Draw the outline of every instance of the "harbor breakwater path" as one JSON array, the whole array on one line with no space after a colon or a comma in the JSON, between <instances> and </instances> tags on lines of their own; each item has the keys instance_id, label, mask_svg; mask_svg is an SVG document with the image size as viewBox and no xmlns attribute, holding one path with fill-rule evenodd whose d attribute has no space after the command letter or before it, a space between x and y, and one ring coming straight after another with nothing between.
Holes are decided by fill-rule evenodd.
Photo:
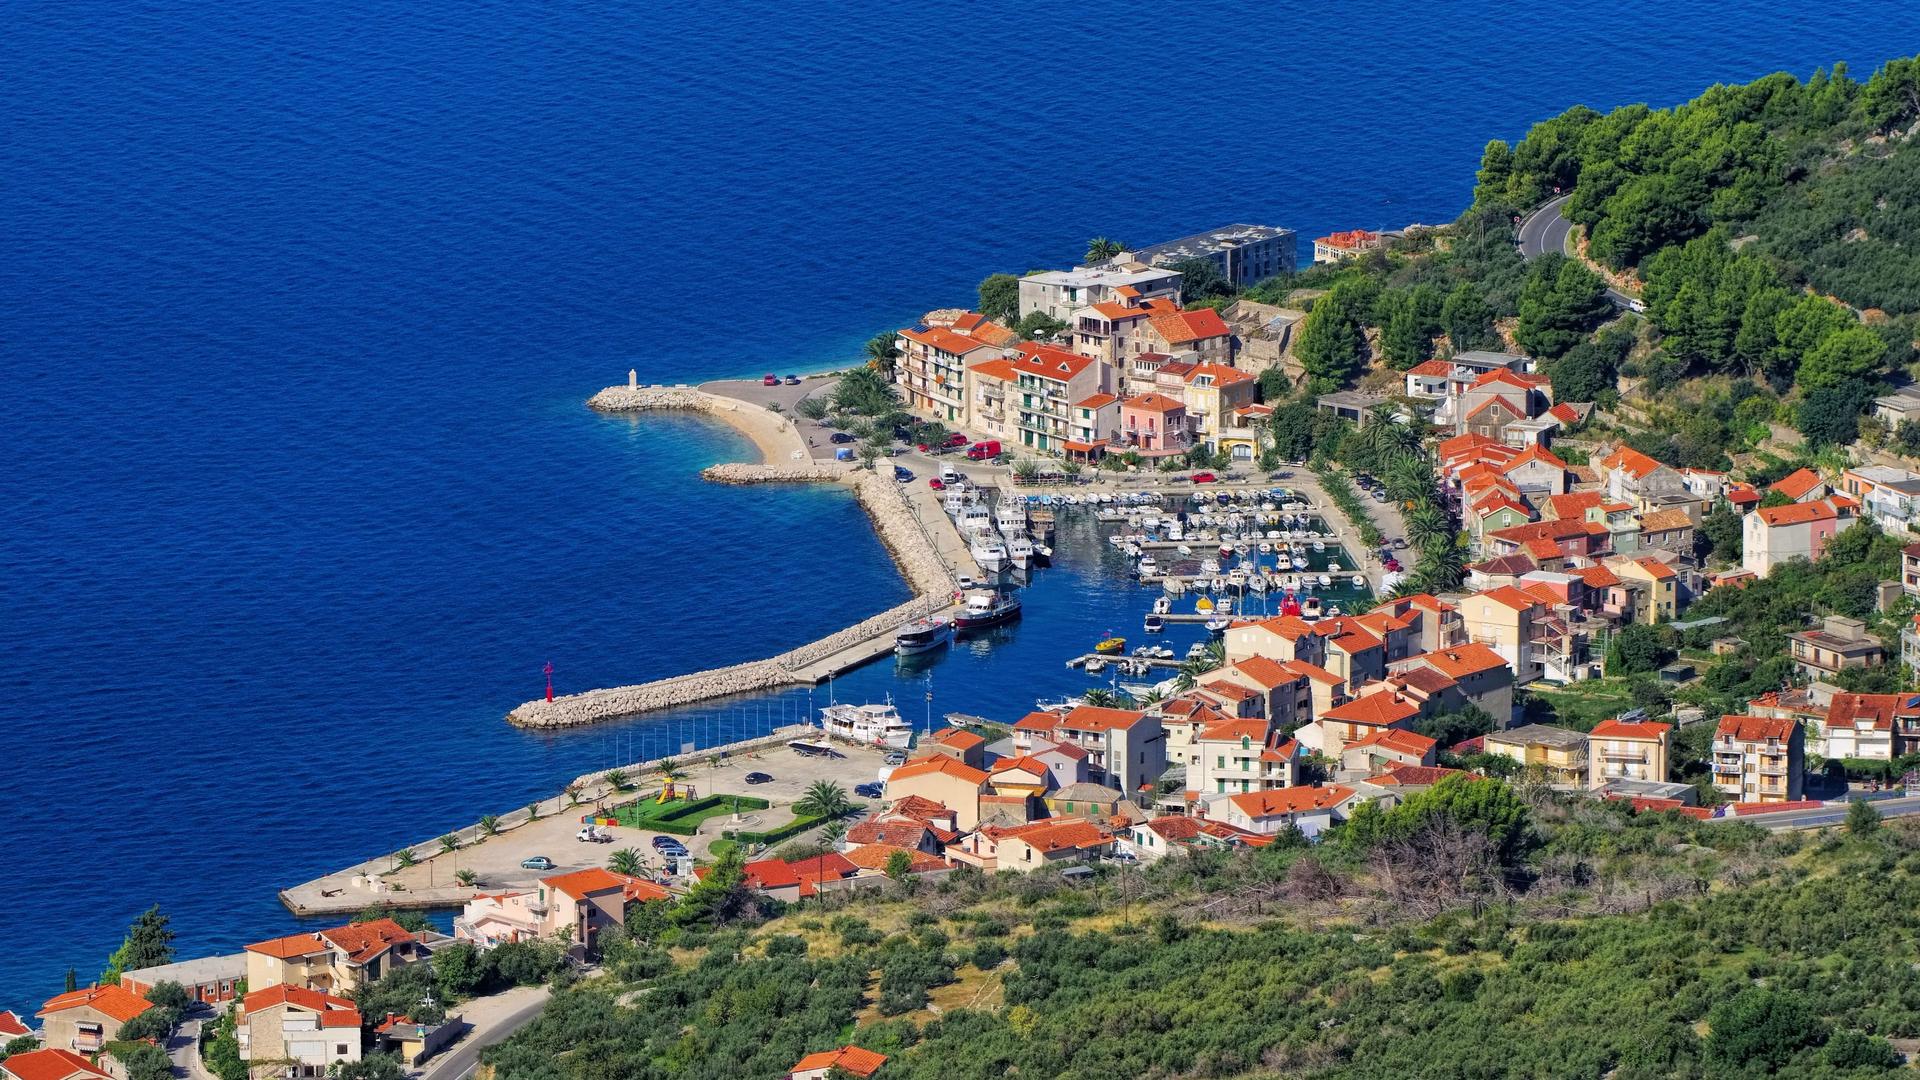
<instances>
[{"instance_id":1,"label":"harbor breakwater path","mask_svg":"<svg viewBox=\"0 0 1920 1080\"><path fill-rule=\"evenodd\" d=\"M965 549L956 535L937 539L932 530L953 528L942 514L930 524L914 509L893 477L851 465L812 459L806 441L792 422L759 405L685 386L638 386L631 383L601 391L588 400L589 407L606 412L678 411L699 413L736 427L754 441L764 460L759 463L731 463L712 466L701 473L710 482L737 484L826 482L847 485L867 514L903 577L916 592L915 598L827 636L775 656L634 685L601 689L524 703L507 713L508 722L526 728L573 727L623 718L727 696L762 692L819 681L890 652L894 633L907 622L950 607L959 566L950 561Z\"/></svg>"}]
</instances>

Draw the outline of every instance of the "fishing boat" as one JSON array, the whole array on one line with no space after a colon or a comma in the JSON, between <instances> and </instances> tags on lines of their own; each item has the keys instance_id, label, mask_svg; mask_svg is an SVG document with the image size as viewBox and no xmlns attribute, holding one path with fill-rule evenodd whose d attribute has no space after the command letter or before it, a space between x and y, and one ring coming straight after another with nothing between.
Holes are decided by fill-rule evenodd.
<instances>
[{"instance_id":1,"label":"fishing boat","mask_svg":"<svg viewBox=\"0 0 1920 1080\"><path fill-rule=\"evenodd\" d=\"M1224 578L1216 575L1210 580L1209 585L1210 591L1217 593L1225 591L1226 586L1226 582Z\"/></svg>"},{"instance_id":2,"label":"fishing boat","mask_svg":"<svg viewBox=\"0 0 1920 1080\"><path fill-rule=\"evenodd\" d=\"M1216 612L1222 615L1229 614L1233 609L1233 601L1231 597L1222 596L1216 606Z\"/></svg>"},{"instance_id":3,"label":"fishing boat","mask_svg":"<svg viewBox=\"0 0 1920 1080\"><path fill-rule=\"evenodd\" d=\"M1265 575L1256 573L1249 576L1247 583L1248 587L1257 593L1263 593L1267 591L1269 587L1268 581Z\"/></svg>"},{"instance_id":4,"label":"fishing boat","mask_svg":"<svg viewBox=\"0 0 1920 1080\"><path fill-rule=\"evenodd\" d=\"M1007 538L1005 545L1008 557L1016 568L1024 570L1034 563L1035 545L1024 535L1014 535Z\"/></svg>"},{"instance_id":5,"label":"fishing boat","mask_svg":"<svg viewBox=\"0 0 1920 1080\"><path fill-rule=\"evenodd\" d=\"M992 514L986 507L977 503L968 503L955 516L955 525L962 536L992 532Z\"/></svg>"},{"instance_id":6,"label":"fishing boat","mask_svg":"<svg viewBox=\"0 0 1920 1080\"><path fill-rule=\"evenodd\" d=\"M970 543L970 554L974 562L983 570L990 573L1001 571L1007 565L1008 553L1006 545L988 534L978 534Z\"/></svg>"},{"instance_id":7,"label":"fishing boat","mask_svg":"<svg viewBox=\"0 0 1920 1080\"><path fill-rule=\"evenodd\" d=\"M1165 630L1165 617L1160 614L1149 613L1144 618L1144 630L1149 633L1158 633Z\"/></svg>"},{"instance_id":8,"label":"fishing boat","mask_svg":"<svg viewBox=\"0 0 1920 1080\"><path fill-rule=\"evenodd\" d=\"M1209 557L1202 560L1200 564L1200 569L1203 574L1210 575L1214 575L1219 573L1221 568L1221 563L1215 558Z\"/></svg>"},{"instance_id":9,"label":"fishing boat","mask_svg":"<svg viewBox=\"0 0 1920 1080\"><path fill-rule=\"evenodd\" d=\"M897 632L895 651L901 655L909 655L931 651L950 641L953 629L951 620L943 615L933 615L907 624Z\"/></svg>"},{"instance_id":10,"label":"fishing boat","mask_svg":"<svg viewBox=\"0 0 1920 1080\"><path fill-rule=\"evenodd\" d=\"M1111 636L1097 643L1094 651L1099 654L1112 655L1124 652L1126 645L1125 639L1121 637Z\"/></svg>"},{"instance_id":11,"label":"fishing boat","mask_svg":"<svg viewBox=\"0 0 1920 1080\"><path fill-rule=\"evenodd\" d=\"M900 715L896 707L889 701L882 704L834 704L821 709L822 730L827 736L863 745L905 749L911 744L913 732L912 725Z\"/></svg>"},{"instance_id":12,"label":"fishing boat","mask_svg":"<svg viewBox=\"0 0 1920 1080\"><path fill-rule=\"evenodd\" d=\"M1028 521L1024 503L1011 498L1001 500L994 513L995 526L1002 536L1010 539L1026 534Z\"/></svg>"},{"instance_id":13,"label":"fishing boat","mask_svg":"<svg viewBox=\"0 0 1920 1080\"><path fill-rule=\"evenodd\" d=\"M984 588L967 593L962 611L953 618L955 632L963 633L987 628L1013 621L1020 616L1021 602L1016 593Z\"/></svg>"}]
</instances>

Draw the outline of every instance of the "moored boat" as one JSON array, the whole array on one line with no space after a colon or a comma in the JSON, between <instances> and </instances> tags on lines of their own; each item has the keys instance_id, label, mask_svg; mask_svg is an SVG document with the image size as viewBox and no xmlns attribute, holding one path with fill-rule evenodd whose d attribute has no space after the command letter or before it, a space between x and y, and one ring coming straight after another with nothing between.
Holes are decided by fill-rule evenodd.
<instances>
[{"instance_id":1,"label":"moored boat","mask_svg":"<svg viewBox=\"0 0 1920 1080\"><path fill-rule=\"evenodd\" d=\"M944 615L934 615L906 624L896 634L896 653L903 655L922 653L936 649L951 640L953 625L951 619Z\"/></svg>"},{"instance_id":2,"label":"moored boat","mask_svg":"<svg viewBox=\"0 0 1920 1080\"><path fill-rule=\"evenodd\" d=\"M1019 617L1022 603L1016 593L983 589L967 593L962 611L954 616L953 623L956 632L966 632L983 629L1013 621Z\"/></svg>"},{"instance_id":3,"label":"moored boat","mask_svg":"<svg viewBox=\"0 0 1920 1080\"><path fill-rule=\"evenodd\" d=\"M900 715L896 707L890 701L883 704L834 704L821 709L822 730L829 736L860 744L905 749L912 743L912 725Z\"/></svg>"}]
</instances>

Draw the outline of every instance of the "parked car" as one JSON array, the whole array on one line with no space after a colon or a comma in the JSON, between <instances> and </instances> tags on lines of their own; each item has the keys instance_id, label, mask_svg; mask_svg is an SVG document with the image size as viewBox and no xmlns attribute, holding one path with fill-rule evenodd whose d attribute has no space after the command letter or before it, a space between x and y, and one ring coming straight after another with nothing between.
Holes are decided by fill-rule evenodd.
<instances>
[{"instance_id":1,"label":"parked car","mask_svg":"<svg viewBox=\"0 0 1920 1080\"><path fill-rule=\"evenodd\" d=\"M932 490L944 490L947 484L939 477L929 478L928 485Z\"/></svg>"},{"instance_id":2,"label":"parked car","mask_svg":"<svg viewBox=\"0 0 1920 1080\"><path fill-rule=\"evenodd\" d=\"M1002 454L1001 444L996 440L983 440L968 447L966 455L970 460L981 461L997 458Z\"/></svg>"},{"instance_id":3,"label":"parked car","mask_svg":"<svg viewBox=\"0 0 1920 1080\"><path fill-rule=\"evenodd\" d=\"M911 471L903 467L895 466L895 477L898 482L903 483L908 483L915 479L915 474Z\"/></svg>"},{"instance_id":4,"label":"parked car","mask_svg":"<svg viewBox=\"0 0 1920 1080\"><path fill-rule=\"evenodd\" d=\"M780 380L778 376L770 373L764 375L762 381L763 385L768 386L776 386L780 385Z\"/></svg>"},{"instance_id":5,"label":"parked car","mask_svg":"<svg viewBox=\"0 0 1920 1080\"><path fill-rule=\"evenodd\" d=\"M1293 473L1288 470L1276 470L1268 474L1268 479L1279 480L1283 480L1292 479Z\"/></svg>"},{"instance_id":6,"label":"parked car","mask_svg":"<svg viewBox=\"0 0 1920 1080\"><path fill-rule=\"evenodd\" d=\"M613 842L613 836L609 833L602 831L591 825L582 827L576 834L576 840L580 842L609 843Z\"/></svg>"},{"instance_id":7,"label":"parked car","mask_svg":"<svg viewBox=\"0 0 1920 1080\"><path fill-rule=\"evenodd\" d=\"M670 836L657 835L650 840L653 847L664 854L676 854L683 853L687 850L682 842Z\"/></svg>"},{"instance_id":8,"label":"parked car","mask_svg":"<svg viewBox=\"0 0 1920 1080\"><path fill-rule=\"evenodd\" d=\"M1207 484L1216 482L1217 478L1214 473L1205 471L1194 473L1191 478L1192 482L1198 484Z\"/></svg>"},{"instance_id":9,"label":"parked car","mask_svg":"<svg viewBox=\"0 0 1920 1080\"><path fill-rule=\"evenodd\" d=\"M901 751L896 750L888 752L883 758L883 762L887 765L892 766L897 766L904 765L906 761L906 754Z\"/></svg>"},{"instance_id":10,"label":"parked car","mask_svg":"<svg viewBox=\"0 0 1920 1080\"><path fill-rule=\"evenodd\" d=\"M854 794L858 797L875 799L883 797L884 785L878 782L869 782L856 785L853 790Z\"/></svg>"},{"instance_id":11,"label":"parked car","mask_svg":"<svg viewBox=\"0 0 1920 1080\"><path fill-rule=\"evenodd\" d=\"M956 432L949 435L945 443L945 447L952 448L966 447L971 441L963 434Z\"/></svg>"},{"instance_id":12,"label":"parked car","mask_svg":"<svg viewBox=\"0 0 1920 1080\"><path fill-rule=\"evenodd\" d=\"M851 444L857 442L856 437L851 434L844 432L836 432L830 438L831 443L840 445Z\"/></svg>"},{"instance_id":13,"label":"parked car","mask_svg":"<svg viewBox=\"0 0 1920 1080\"><path fill-rule=\"evenodd\" d=\"M545 871L554 869L556 865L553 860L544 856L533 856L521 861L520 866L525 869Z\"/></svg>"},{"instance_id":14,"label":"parked car","mask_svg":"<svg viewBox=\"0 0 1920 1080\"><path fill-rule=\"evenodd\" d=\"M784 381L786 385L799 385L801 381L800 377L794 374L790 374L785 377Z\"/></svg>"},{"instance_id":15,"label":"parked car","mask_svg":"<svg viewBox=\"0 0 1920 1080\"><path fill-rule=\"evenodd\" d=\"M769 773L754 771L756 772L749 772L744 778L745 783L752 785L756 785L770 782L774 779Z\"/></svg>"},{"instance_id":16,"label":"parked car","mask_svg":"<svg viewBox=\"0 0 1920 1080\"><path fill-rule=\"evenodd\" d=\"M1135 864L1139 861L1137 857L1133 852L1122 849L1116 849L1108 857L1111 862L1128 865Z\"/></svg>"}]
</instances>

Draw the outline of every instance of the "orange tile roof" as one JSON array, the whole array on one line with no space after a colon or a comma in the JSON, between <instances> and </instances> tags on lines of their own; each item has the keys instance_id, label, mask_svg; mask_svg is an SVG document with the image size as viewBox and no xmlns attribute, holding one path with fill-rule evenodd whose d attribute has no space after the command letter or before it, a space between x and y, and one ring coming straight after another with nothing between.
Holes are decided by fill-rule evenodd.
<instances>
[{"instance_id":1,"label":"orange tile roof","mask_svg":"<svg viewBox=\"0 0 1920 1080\"><path fill-rule=\"evenodd\" d=\"M970 373L984 377L1010 381L1016 377L1017 371L1011 361L1004 358L995 358L971 365L966 369Z\"/></svg>"},{"instance_id":2,"label":"orange tile roof","mask_svg":"<svg viewBox=\"0 0 1920 1080\"><path fill-rule=\"evenodd\" d=\"M940 773L974 784L984 784L988 779L988 773L942 754L931 754L911 761L893 770L888 779L888 783L919 776Z\"/></svg>"},{"instance_id":3,"label":"orange tile roof","mask_svg":"<svg viewBox=\"0 0 1920 1080\"><path fill-rule=\"evenodd\" d=\"M1315 243L1342 250L1361 250L1379 242L1379 234L1363 229L1338 231L1318 239Z\"/></svg>"},{"instance_id":4,"label":"orange tile roof","mask_svg":"<svg viewBox=\"0 0 1920 1080\"><path fill-rule=\"evenodd\" d=\"M1410 765L1403 763L1392 763L1385 766L1380 774L1366 778L1366 782L1380 786L1431 786L1448 776L1463 772L1460 770L1435 766ZM1477 774L1465 773L1471 778L1478 779Z\"/></svg>"},{"instance_id":5,"label":"orange tile roof","mask_svg":"<svg viewBox=\"0 0 1920 1080\"><path fill-rule=\"evenodd\" d=\"M1253 656L1230 665L1228 669L1242 675L1265 689L1270 690L1295 681L1301 677L1300 673L1291 671L1280 662L1266 656Z\"/></svg>"},{"instance_id":6,"label":"orange tile roof","mask_svg":"<svg viewBox=\"0 0 1920 1080\"><path fill-rule=\"evenodd\" d=\"M1492 531L1488 536L1518 545L1532 539L1543 538L1557 541L1588 534L1587 522L1573 518L1544 521L1536 521Z\"/></svg>"},{"instance_id":7,"label":"orange tile roof","mask_svg":"<svg viewBox=\"0 0 1920 1080\"><path fill-rule=\"evenodd\" d=\"M1151 317L1163 309L1151 303L1144 305L1132 305L1117 301L1108 301L1091 305L1092 309L1110 321L1124 321Z\"/></svg>"},{"instance_id":8,"label":"orange tile roof","mask_svg":"<svg viewBox=\"0 0 1920 1080\"><path fill-rule=\"evenodd\" d=\"M1019 355L1009 361L1018 373L1034 375L1054 381L1067 382L1094 362L1093 358L1084 356L1056 347L1026 342L1019 345Z\"/></svg>"},{"instance_id":9,"label":"orange tile roof","mask_svg":"<svg viewBox=\"0 0 1920 1080\"><path fill-rule=\"evenodd\" d=\"M1043 711L1037 711L1028 714L1014 724L1014 730L1046 732L1054 730L1058 725L1060 717L1058 713Z\"/></svg>"},{"instance_id":10,"label":"orange tile roof","mask_svg":"<svg viewBox=\"0 0 1920 1080\"><path fill-rule=\"evenodd\" d=\"M1231 386L1254 381L1255 376L1247 372L1228 366L1216 363L1203 363L1194 366L1185 376L1185 382L1190 385L1204 377L1212 379L1212 385L1219 387Z\"/></svg>"},{"instance_id":11,"label":"orange tile roof","mask_svg":"<svg viewBox=\"0 0 1920 1080\"><path fill-rule=\"evenodd\" d=\"M590 868L542 879L540 884L577 900L597 893L621 890L625 887L628 879L603 868Z\"/></svg>"},{"instance_id":12,"label":"orange tile roof","mask_svg":"<svg viewBox=\"0 0 1920 1080\"><path fill-rule=\"evenodd\" d=\"M948 864L941 859L918 850L882 843L861 845L842 854L845 859L860 869L884 871L894 852L905 852L910 861L910 872L918 873L946 868Z\"/></svg>"},{"instance_id":13,"label":"orange tile roof","mask_svg":"<svg viewBox=\"0 0 1920 1080\"><path fill-rule=\"evenodd\" d=\"M1188 815L1166 815L1141 822L1139 826L1150 830L1170 841L1188 840L1202 831L1202 820Z\"/></svg>"},{"instance_id":14,"label":"orange tile roof","mask_svg":"<svg viewBox=\"0 0 1920 1080\"><path fill-rule=\"evenodd\" d=\"M1111 836L1089 821L1077 818L1047 819L1012 829L1004 838L1016 838L1038 850L1047 851L1101 847L1111 843Z\"/></svg>"},{"instance_id":15,"label":"orange tile roof","mask_svg":"<svg viewBox=\"0 0 1920 1080\"><path fill-rule=\"evenodd\" d=\"M1818 474L1807 468L1803 467L1789 474L1770 486L1772 490L1777 491L1788 497L1797 501L1820 486L1822 482Z\"/></svg>"},{"instance_id":16,"label":"orange tile roof","mask_svg":"<svg viewBox=\"0 0 1920 1080\"><path fill-rule=\"evenodd\" d=\"M1413 731L1391 728L1385 728L1371 733L1353 742L1348 743L1346 749L1376 746L1388 751L1423 756L1437 748L1438 741Z\"/></svg>"},{"instance_id":17,"label":"orange tile roof","mask_svg":"<svg viewBox=\"0 0 1920 1080\"><path fill-rule=\"evenodd\" d=\"M1496 395L1469 413L1468 417L1469 421L1496 406L1501 407L1517 418L1526 418L1526 413L1524 408L1515 404L1503 396Z\"/></svg>"},{"instance_id":18,"label":"orange tile roof","mask_svg":"<svg viewBox=\"0 0 1920 1080\"><path fill-rule=\"evenodd\" d=\"M124 1023L152 1007L146 999L117 984L109 984L78 989L57 996L47 1001L36 1015L44 1019L49 1014L76 1008L89 1007L111 1018Z\"/></svg>"},{"instance_id":19,"label":"orange tile roof","mask_svg":"<svg viewBox=\"0 0 1920 1080\"><path fill-rule=\"evenodd\" d=\"M1224 679L1217 679L1201 685L1198 690L1233 702L1242 702L1259 696L1258 691Z\"/></svg>"},{"instance_id":20,"label":"orange tile roof","mask_svg":"<svg viewBox=\"0 0 1920 1080\"><path fill-rule=\"evenodd\" d=\"M1816 521L1835 519L1839 516L1831 500L1822 499L1809 503L1794 503L1781 506L1760 508L1754 511L1767 526L1774 527L1810 523Z\"/></svg>"},{"instance_id":21,"label":"orange tile roof","mask_svg":"<svg viewBox=\"0 0 1920 1080\"><path fill-rule=\"evenodd\" d=\"M1723 715L1716 729L1716 736L1729 736L1737 741L1754 742L1774 739L1786 742L1798 728L1797 722L1790 718L1769 718L1735 715Z\"/></svg>"},{"instance_id":22,"label":"orange tile roof","mask_svg":"<svg viewBox=\"0 0 1920 1080\"><path fill-rule=\"evenodd\" d=\"M1661 468L1666 467L1662 463L1638 451L1626 446L1621 446L1601 460L1602 467L1614 471L1623 471L1637 479L1643 478Z\"/></svg>"},{"instance_id":23,"label":"orange tile roof","mask_svg":"<svg viewBox=\"0 0 1920 1080\"><path fill-rule=\"evenodd\" d=\"M1338 685L1344 681L1338 676L1320 666L1307 661L1297 660L1282 662L1281 666L1290 671L1320 683Z\"/></svg>"},{"instance_id":24,"label":"orange tile roof","mask_svg":"<svg viewBox=\"0 0 1920 1080\"><path fill-rule=\"evenodd\" d=\"M1424 662L1436 670L1456 680L1463 679L1479 673L1507 666L1507 662L1489 646L1480 642L1469 642L1452 648L1425 653L1413 658Z\"/></svg>"},{"instance_id":25,"label":"orange tile roof","mask_svg":"<svg viewBox=\"0 0 1920 1080\"><path fill-rule=\"evenodd\" d=\"M963 750L985 746L987 741L984 737L962 728L950 727L937 732L928 737L928 741Z\"/></svg>"},{"instance_id":26,"label":"orange tile roof","mask_svg":"<svg viewBox=\"0 0 1920 1080\"><path fill-rule=\"evenodd\" d=\"M901 336L926 345L940 351L963 357L972 351L995 348L987 342L943 327L935 327L924 330L902 330Z\"/></svg>"},{"instance_id":27,"label":"orange tile roof","mask_svg":"<svg viewBox=\"0 0 1920 1080\"><path fill-rule=\"evenodd\" d=\"M1609 719L1596 724L1589 734L1596 738L1604 738L1638 740L1660 740L1672 729L1670 724L1655 722L1629 722L1616 719Z\"/></svg>"},{"instance_id":28,"label":"orange tile roof","mask_svg":"<svg viewBox=\"0 0 1920 1080\"><path fill-rule=\"evenodd\" d=\"M1073 404L1075 408L1098 409L1117 402L1121 400L1118 396L1107 393L1096 393Z\"/></svg>"},{"instance_id":29,"label":"orange tile roof","mask_svg":"<svg viewBox=\"0 0 1920 1080\"><path fill-rule=\"evenodd\" d=\"M923 824L916 822L891 822L868 819L855 824L846 834L847 841L852 844L860 845L877 843L904 848L917 849L925 840L927 829Z\"/></svg>"},{"instance_id":30,"label":"orange tile roof","mask_svg":"<svg viewBox=\"0 0 1920 1080\"><path fill-rule=\"evenodd\" d=\"M1515 610L1524 611L1536 605L1538 600L1508 584L1478 594Z\"/></svg>"},{"instance_id":31,"label":"orange tile roof","mask_svg":"<svg viewBox=\"0 0 1920 1080\"><path fill-rule=\"evenodd\" d=\"M1568 492L1562 496L1547 496L1546 505L1553 513L1553 517L1563 517L1563 519L1584 519L1586 512L1608 499L1599 492Z\"/></svg>"},{"instance_id":32,"label":"orange tile roof","mask_svg":"<svg viewBox=\"0 0 1920 1080\"><path fill-rule=\"evenodd\" d=\"M1049 767L1032 755L1022 755L1013 757L1001 758L993 762L989 772L996 777L1001 773L1013 771L1025 771L1044 778L1050 772Z\"/></svg>"},{"instance_id":33,"label":"orange tile roof","mask_svg":"<svg viewBox=\"0 0 1920 1080\"><path fill-rule=\"evenodd\" d=\"M1231 719L1210 725L1199 732L1195 739L1203 741L1238 741L1244 738L1258 744L1264 744L1269 730L1265 719Z\"/></svg>"},{"instance_id":34,"label":"orange tile roof","mask_svg":"<svg viewBox=\"0 0 1920 1080\"><path fill-rule=\"evenodd\" d=\"M1877 730L1890 730L1895 719L1920 719L1920 694L1871 694L1835 693L1828 708L1825 723L1829 729L1838 726L1858 729L1864 723L1867 727Z\"/></svg>"},{"instance_id":35,"label":"orange tile roof","mask_svg":"<svg viewBox=\"0 0 1920 1080\"><path fill-rule=\"evenodd\" d=\"M1420 709L1396 693L1389 691L1369 694L1326 710L1324 718L1351 724L1362 724L1372 726L1390 726L1418 715Z\"/></svg>"},{"instance_id":36,"label":"orange tile roof","mask_svg":"<svg viewBox=\"0 0 1920 1080\"><path fill-rule=\"evenodd\" d=\"M1471 508L1474 513L1483 518L1503 510L1519 514L1525 517L1531 516L1530 508L1524 503L1501 492L1496 491L1474 503Z\"/></svg>"},{"instance_id":37,"label":"orange tile roof","mask_svg":"<svg viewBox=\"0 0 1920 1080\"><path fill-rule=\"evenodd\" d=\"M1657 579L1664 579L1677 577L1676 571L1666 563L1656 558L1648 556L1632 560L1635 564L1641 567Z\"/></svg>"},{"instance_id":38,"label":"orange tile roof","mask_svg":"<svg viewBox=\"0 0 1920 1080\"><path fill-rule=\"evenodd\" d=\"M1163 413L1185 409L1184 404L1164 395L1151 392L1124 399L1122 403L1124 408Z\"/></svg>"},{"instance_id":39,"label":"orange tile roof","mask_svg":"<svg viewBox=\"0 0 1920 1080\"><path fill-rule=\"evenodd\" d=\"M1537 560L1543 560L1561 557L1563 553L1555 541L1544 538L1536 538L1524 542L1522 546L1526 553Z\"/></svg>"},{"instance_id":40,"label":"orange tile roof","mask_svg":"<svg viewBox=\"0 0 1920 1080\"><path fill-rule=\"evenodd\" d=\"M1196 310L1154 315L1150 321L1155 331L1171 345L1182 345L1227 335L1231 332L1224 321L1217 312L1209 308L1201 308Z\"/></svg>"},{"instance_id":41,"label":"orange tile roof","mask_svg":"<svg viewBox=\"0 0 1920 1080\"><path fill-rule=\"evenodd\" d=\"M1090 731L1127 730L1145 719L1146 714L1138 711L1104 708L1079 704L1069 711L1063 719L1063 726L1076 731Z\"/></svg>"},{"instance_id":42,"label":"orange tile roof","mask_svg":"<svg viewBox=\"0 0 1920 1080\"><path fill-rule=\"evenodd\" d=\"M1266 791L1243 793L1229 796L1228 801L1250 817L1256 818L1333 808L1351 799L1356 794L1352 788L1337 784L1323 787L1296 786Z\"/></svg>"},{"instance_id":43,"label":"orange tile roof","mask_svg":"<svg viewBox=\"0 0 1920 1080\"><path fill-rule=\"evenodd\" d=\"M1556 404L1547 410L1547 413L1564 424L1571 425L1579 422L1580 414L1571 404L1562 402Z\"/></svg>"},{"instance_id":44,"label":"orange tile roof","mask_svg":"<svg viewBox=\"0 0 1920 1080\"><path fill-rule=\"evenodd\" d=\"M323 1027L358 1027L362 1021L353 1001L306 988L283 983L248 993L243 1000L242 1008L245 1013L252 1013L275 1006L286 1005L318 1013Z\"/></svg>"},{"instance_id":45,"label":"orange tile roof","mask_svg":"<svg viewBox=\"0 0 1920 1080\"><path fill-rule=\"evenodd\" d=\"M1594 566L1573 568L1568 572L1578 577L1590 588L1606 588L1620 584L1620 579L1608 567Z\"/></svg>"},{"instance_id":46,"label":"orange tile roof","mask_svg":"<svg viewBox=\"0 0 1920 1080\"><path fill-rule=\"evenodd\" d=\"M1434 377L1450 377L1452 373L1452 365L1447 361L1439 359L1433 359L1421 363L1413 368L1407 370L1406 374L1411 376Z\"/></svg>"},{"instance_id":47,"label":"orange tile roof","mask_svg":"<svg viewBox=\"0 0 1920 1080\"><path fill-rule=\"evenodd\" d=\"M1523 592L1550 607L1568 602L1566 598L1544 583L1534 582L1518 586Z\"/></svg>"},{"instance_id":48,"label":"orange tile roof","mask_svg":"<svg viewBox=\"0 0 1920 1080\"><path fill-rule=\"evenodd\" d=\"M382 954L395 946L415 941L415 936L389 917L356 923L320 932L323 937L346 955L351 963L363 963Z\"/></svg>"},{"instance_id":49,"label":"orange tile roof","mask_svg":"<svg viewBox=\"0 0 1920 1080\"><path fill-rule=\"evenodd\" d=\"M1749 484L1738 482L1732 482L1727 485L1725 496L1731 503L1741 504L1760 501L1763 497L1758 490Z\"/></svg>"},{"instance_id":50,"label":"orange tile roof","mask_svg":"<svg viewBox=\"0 0 1920 1080\"><path fill-rule=\"evenodd\" d=\"M111 1080L110 1074L93 1067L84 1056L64 1048L46 1048L13 1055L0 1064L8 1074L21 1080L73 1080L77 1078Z\"/></svg>"},{"instance_id":51,"label":"orange tile roof","mask_svg":"<svg viewBox=\"0 0 1920 1080\"><path fill-rule=\"evenodd\" d=\"M1510 472L1526 464L1536 461L1543 462L1557 469L1564 471L1567 467L1567 463L1550 452L1537 446L1530 446L1505 464L1502 471Z\"/></svg>"},{"instance_id":52,"label":"orange tile roof","mask_svg":"<svg viewBox=\"0 0 1920 1080\"><path fill-rule=\"evenodd\" d=\"M0 1038L9 1040L30 1033L30 1029L24 1022L20 1016L10 1010L0 1010Z\"/></svg>"},{"instance_id":53,"label":"orange tile roof","mask_svg":"<svg viewBox=\"0 0 1920 1080\"><path fill-rule=\"evenodd\" d=\"M870 1077L888 1058L884 1055L849 1044L839 1048L810 1054L800 1060L789 1072L801 1072L840 1069L857 1076Z\"/></svg>"}]
</instances>

